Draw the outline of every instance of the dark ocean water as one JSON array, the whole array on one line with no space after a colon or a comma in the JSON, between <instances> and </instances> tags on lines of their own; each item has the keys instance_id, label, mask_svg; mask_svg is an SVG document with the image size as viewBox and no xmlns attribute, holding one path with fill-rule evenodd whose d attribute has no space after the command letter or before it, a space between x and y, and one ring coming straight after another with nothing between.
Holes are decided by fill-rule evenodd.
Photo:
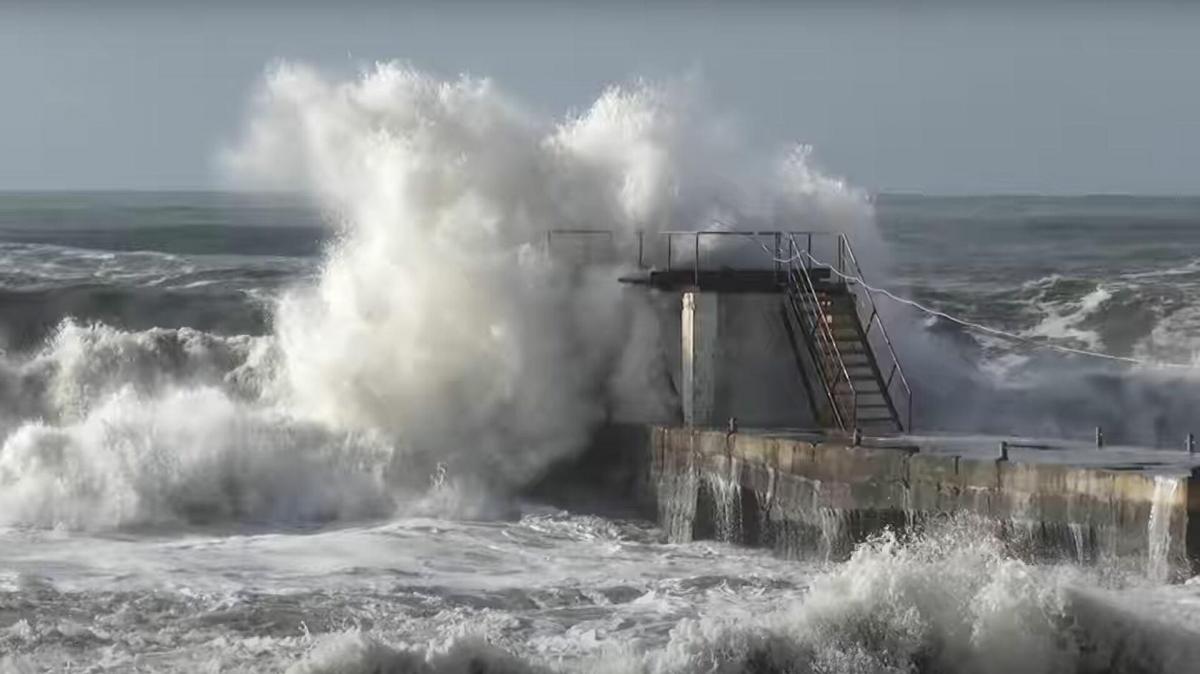
<instances>
[{"instance_id":1,"label":"dark ocean water","mask_svg":"<svg viewBox=\"0 0 1200 674\"><path fill-rule=\"evenodd\" d=\"M998 328L1061 340L1069 344L1121 355L1190 363L1199 345L1200 314L1195 292L1200 282L1200 197L974 197L940 198L884 195L877 199L878 220L894 261L892 284L922 301Z\"/></svg>"},{"instance_id":2,"label":"dark ocean water","mask_svg":"<svg viewBox=\"0 0 1200 674\"><path fill-rule=\"evenodd\" d=\"M1034 340L1136 359L1137 365L1069 355L966 330L949 322L903 310L898 318L919 321L920 329L907 329L906 361L921 390L924 426L954 430L1085 438L1099 425L1120 442L1169 447L1181 446L1182 438L1200 426L1200 382L1191 366L1200 351L1200 199L1193 197L1136 197L1118 196L1052 197L1023 196L939 198L887 195L877 198L877 219L891 257L887 285L902 294L950 314Z\"/></svg>"},{"instance_id":3,"label":"dark ocean water","mask_svg":"<svg viewBox=\"0 0 1200 674\"><path fill-rule=\"evenodd\" d=\"M134 330L156 327L189 327L222 334L261 334L268 330L270 297L282 286L312 276L321 250L331 233L320 213L298 198L288 195L193 192L109 192L101 193L0 193L0 270L0 333L9 349L33 349L66 317Z\"/></svg>"}]
</instances>

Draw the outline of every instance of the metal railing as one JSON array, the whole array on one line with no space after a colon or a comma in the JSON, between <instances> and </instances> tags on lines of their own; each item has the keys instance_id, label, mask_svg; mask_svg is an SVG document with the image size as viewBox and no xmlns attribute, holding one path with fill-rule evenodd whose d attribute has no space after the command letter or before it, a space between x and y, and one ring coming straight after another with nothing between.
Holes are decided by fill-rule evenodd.
<instances>
[{"instance_id":1,"label":"metal railing","mask_svg":"<svg viewBox=\"0 0 1200 674\"><path fill-rule=\"evenodd\" d=\"M745 262L750 263L743 269L760 269L764 253L772 255L774 268L782 282L784 278L785 265L790 261L781 257L785 241L805 241L805 249L812 257L815 245L823 243L830 247L830 253L836 252L837 237L841 234L797 230L741 231L719 230L701 230L697 231L665 231L656 233L665 243L665 261L663 266L667 272L681 269L676 261L679 257L676 251L681 248L675 241L685 239L684 248L691 252L690 265L684 265L682 269L699 272L704 265L705 257L719 259L723 252L728 257L729 249L722 251L719 244L724 239L740 239L752 241L751 254L745 257ZM703 245L705 241L713 241L707 246ZM733 265L724 265L733 268L740 268Z\"/></svg>"},{"instance_id":2,"label":"metal railing","mask_svg":"<svg viewBox=\"0 0 1200 674\"><path fill-rule=\"evenodd\" d=\"M853 279L865 282L864 275L848 239L845 234L838 234L838 269L854 299L854 304L867 346L875 355L875 362L885 397L896 418L902 425L901 430L911 432L913 415L913 395L890 336L881 318L872 293ZM888 372L885 378L883 373L886 368ZM865 320L862 312L868 312Z\"/></svg>"},{"instance_id":3,"label":"metal railing","mask_svg":"<svg viewBox=\"0 0 1200 674\"><path fill-rule=\"evenodd\" d=\"M780 258L785 245L791 240L803 243L794 252L804 251L810 256L831 258L838 254L840 233L793 230L752 231L748 230L671 230L656 232L635 231L624 233L601 229L571 229L562 228L547 231L542 245L550 253L560 242L603 242L613 251L635 256L638 268L665 271L691 271L697 274L706 269L762 270L764 254ZM784 279L784 270L787 260L777 259L772 263L781 283ZM746 244L741 251L730 249L742 242ZM801 263L807 264L807 256Z\"/></svg>"},{"instance_id":4,"label":"metal railing","mask_svg":"<svg viewBox=\"0 0 1200 674\"><path fill-rule=\"evenodd\" d=\"M792 318L805 333L804 344L808 346L809 357L819 371L818 375L829 402L834 422L842 431L850 431L857 428L858 395L832 330L832 317L826 310L814 283L807 263L812 257L799 258L795 253L795 240L789 240L789 255L783 259L778 253L774 256L776 260L787 259L785 305Z\"/></svg>"}]
</instances>

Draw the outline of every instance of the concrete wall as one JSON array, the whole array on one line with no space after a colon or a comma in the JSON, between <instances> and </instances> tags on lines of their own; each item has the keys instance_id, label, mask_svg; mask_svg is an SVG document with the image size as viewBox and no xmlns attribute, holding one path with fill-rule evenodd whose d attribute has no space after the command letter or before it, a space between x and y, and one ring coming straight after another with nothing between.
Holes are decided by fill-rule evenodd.
<instances>
[{"instance_id":1,"label":"concrete wall","mask_svg":"<svg viewBox=\"0 0 1200 674\"><path fill-rule=\"evenodd\" d=\"M1047 463L1023 463L920 453L913 449L870 449L778 436L650 426L641 434L625 434L624 462L638 462L626 475L627 499L655 508L660 522L675 541L710 538L772 547L786 556L839 558L848 555L856 542L889 526L900 530L949 513L972 512L994 524L999 534L1024 556L1036 558L1066 558L1086 563L1104 559L1145 571L1150 577L1178 580L1200 561L1200 490L1194 476L1156 476L1149 473L1074 467ZM645 443L632 452L628 444Z\"/></svg>"},{"instance_id":2,"label":"concrete wall","mask_svg":"<svg viewBox=\"0 0 1200 674\"><path fill-rule=\"evenodd\" d=\"M676 364L673 372L675 387L680 393L685 423L724 428L730 417L736 417L743 427L815 428L807 392L803 385L781 316L780 295L753 293L684 293L678 299L660 304L669 362Z\"/></svg>"}]
</instances>

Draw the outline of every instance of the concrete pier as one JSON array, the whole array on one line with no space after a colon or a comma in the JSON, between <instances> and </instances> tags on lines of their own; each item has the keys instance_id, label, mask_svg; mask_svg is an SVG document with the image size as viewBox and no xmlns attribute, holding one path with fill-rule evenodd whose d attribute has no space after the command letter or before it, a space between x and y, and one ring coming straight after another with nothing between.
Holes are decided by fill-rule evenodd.
<instances>
[{"instance_id":1,"label":"concrete pier","mask_svg":"<svg viewBox=\"0 0 1200 674\"><path fill-rule=\"evenodd\" d=\"M1143 572L1156 579L1178 581L1200 570L1200 469L1191 466L1187 452L1176 452L1174 462L1135 452L1126 461L1119 450L1104 449L1104 456L1068 463L1074 450L1033 452L1011 449L1009 459L1001 459L997 442L986 457L966 439L956 444L953 439L889 441L887 445L854 447L850 442L788 431L738 432L659 426L630 426L607 430L590 456L589 477L611 496L653 514L674 541L710 538L771 547L784 556L844 558L859 541L888 527L900 531L952 513L974 513L990 524L1020 555L1035 559L1064 559L1084 563L1106 560Z\"/></svg>"}]
</instances>

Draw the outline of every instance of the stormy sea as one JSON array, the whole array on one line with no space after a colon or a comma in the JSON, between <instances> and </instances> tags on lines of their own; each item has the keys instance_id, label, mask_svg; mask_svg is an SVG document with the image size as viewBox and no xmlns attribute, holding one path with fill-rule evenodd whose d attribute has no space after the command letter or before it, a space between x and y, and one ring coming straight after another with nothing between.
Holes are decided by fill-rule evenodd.
<instances>
[{"instance_id":1,"label":"stormy sea","mask_svg":"<svg viewBox=\"0 0 1200 674\"><path fill-rule=\"evenodd\" d=\"M221 155L222 168L245 189L220 192L0 193L0 672L1195 672L1200 654L1200 584L1161 584L1134 569L1021 558L977 523L958 517L864 541L847 559L805 553L791 559L718 541L672 542L652 521L557 508L530 495L529 486L578 453L606 420L671 421L678 411L653 312L616 280L620 267L564 265L539 244L551 228L587 228L630 232L731 227L847 231L863 258L867 281L942 312L1016 337L981 332L897 302L884 309L915 391L920 429L1079 439L1101 424L1116 443L1174 447L1198 419L1200 379L1191 368L1200 347L1200 198L869 195L817 168L807 147L749 157L685 93L643 85L605 90L590 108L561 120L542 120L484 80L440 81L396 65L340 82L291 65L270 74L241 135ZM1118 360L1046 349L1044 343L1115 356Z\"/></svg>"}]
</instances>

